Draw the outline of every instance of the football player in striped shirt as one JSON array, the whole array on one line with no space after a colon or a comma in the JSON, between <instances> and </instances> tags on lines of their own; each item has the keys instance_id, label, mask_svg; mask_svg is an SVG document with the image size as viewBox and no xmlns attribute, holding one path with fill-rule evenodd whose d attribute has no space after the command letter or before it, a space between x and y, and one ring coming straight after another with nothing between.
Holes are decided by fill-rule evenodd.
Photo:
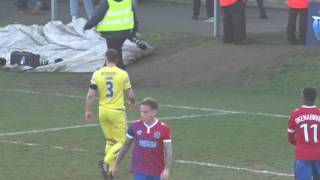
<instances>
[{"instance_id":1,"label":"football player in striped shirt","mask_svg":"<svg viewBox=\"0 0 320 180\"><path fill-rule=\"evenodd\" d=\"M172 141L171 132L169 126L160 120L156 116L157 112L158 104L154 99L150 98L146 98L140 105L141 119L136 121L132 123L128 130L127 134L127 138L125 143L121 149L118 155L114 166L112 172L113 177L118 175L119 167L121 161L124 157L128 151L132 143L134 144L131 165L131 171L134 176L134 180L168 180L170 172L170 167L172 163Z\"/></svg>"}]
</instances>

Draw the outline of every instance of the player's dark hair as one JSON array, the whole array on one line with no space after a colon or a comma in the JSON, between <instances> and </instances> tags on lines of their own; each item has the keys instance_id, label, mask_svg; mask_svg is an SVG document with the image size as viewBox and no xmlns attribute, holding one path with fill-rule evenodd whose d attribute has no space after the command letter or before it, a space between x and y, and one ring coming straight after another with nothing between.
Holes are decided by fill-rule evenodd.
<instances>
[{"instance_id":1,"label":"player's dark hair","mask_svg":"<svg viewBox=\"0 0 320 180\"><path fill-rule=\"evenodd\" d=\"M140 104L141 105L145 105L150 107L151 109L156 110L158 109L158 104L155 99L151 98L152 97L148 97L144 99Z\"/></svg>"},{"instance_id":2,"label":"player's dark hair","mask_svg":"<svg viewBox=\"0 0 320 180\"><path fill-rule=\"evenodd\" d=\"M106 57L108 62L114 63L118 63L117 62L119 59L119 53L114 49L108 49L106 53Z\"/></svg>"},{"instance_id":3,"label":"player's dark hair","mask_svg":"<svg viewBox=\"0 0 320 180\"><path fill-rule=\"evenodd\" d=\"M314 88L310 87L306 87L305 89L304 87L302 94L303 92L303 96L305 100L313 102L315 101L317 94L316 90Z\"/></svg>"}]
</instances>

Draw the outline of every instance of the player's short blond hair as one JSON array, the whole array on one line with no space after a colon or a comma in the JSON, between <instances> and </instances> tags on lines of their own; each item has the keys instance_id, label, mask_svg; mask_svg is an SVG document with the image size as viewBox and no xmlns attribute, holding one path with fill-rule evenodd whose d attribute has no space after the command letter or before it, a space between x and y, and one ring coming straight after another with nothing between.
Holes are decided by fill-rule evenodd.
<instances>
[{"instance_id":1,"label":"player's short blond hair","mask_svg":"<svg viewBox=\"0 0 320 180\"><path fill-rule=\"evenodd\" d=\"M158 103L155 99L151 97L148 97L144 99L140 104L141 105L145 105L149 107L154 110L157 110L158 108Z\"/></svg>"}]
</instances>

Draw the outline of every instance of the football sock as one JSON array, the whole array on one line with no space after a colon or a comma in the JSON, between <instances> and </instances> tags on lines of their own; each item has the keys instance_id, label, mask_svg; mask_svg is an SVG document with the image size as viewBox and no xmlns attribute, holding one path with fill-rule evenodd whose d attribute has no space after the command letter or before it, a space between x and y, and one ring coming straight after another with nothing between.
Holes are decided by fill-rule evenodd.
<instances>
[{"instance_id":1,"label":"football sock","mask_svg":"<svg viewBox=\"0 0 320 180\"><path fill-rule=\"evenodd\" d=\"M121 148L123 144L124 143L117 143L113 145L108 151L108 152L105 157L104 162L109 165L109 171L111 172L112 169L116 159L117 155Z\"/></svg>"}]
</instances>

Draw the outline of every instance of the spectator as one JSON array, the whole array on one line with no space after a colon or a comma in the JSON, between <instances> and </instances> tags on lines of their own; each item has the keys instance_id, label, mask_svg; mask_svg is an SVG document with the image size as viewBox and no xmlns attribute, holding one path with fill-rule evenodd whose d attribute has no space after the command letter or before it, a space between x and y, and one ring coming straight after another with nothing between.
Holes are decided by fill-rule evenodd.
<instances>
[{"instance_id":1,"label":"spectator","mask_svg":"<svg viewBox=\"0 0 320 180\"><path fill-rule=\"evenodd\" d=\"M264 5L264 0L255 0L257 1L257 5L259 12L259 17L262 19L267 19L268 18L266 14L266 11Z\"/></svg>"},{"instance_id":2,"label":"spectator","mask_svg":"<svg viewBox=\"0 0 320 180\"><path fill-rule=\"evenodd\" d=\"M28 9L28 5L30 4L32 8L32 13L35 14L39 13L40 10L48 10L50 6L50 0L17 0L17 3L18 11L22 13L26 10Z\"/></svg>"},{"instance_id":3,"label":"spectator","mask_svg":"<svg viewBox=\"0 0 320 180\"><path fill-rule=\"evenodd\" d=\"M223 21L223 33L224 31L223 42L226 43L233 43L239 45L244 44L248 44L253 43L247 40L246 39L246 27L245 12L246 0L220 0L220 6L222 6L223 14L224 12Z\"/></svg>"},{"instance_id":4,"label":"spectator","mask_svg":"<svg viewBox=\"0 0 320 180\"><path fill-rule=\"evenodd\" d=\"M17 5L18 11L22 13L23 12L28 8L28 1L30 0L17 0Z\"/></svg>"},{"instance_id":5,"label":"spectator","mask_svg":"<svg viewBox=\"0 0 320 180\"><path fill-rule=\"evenodd\" d=\"M48 10L50 6L50 0L31 0L31 4L33 8L32 10L32 14L38 14L40 10Z\"/></svg>"},{"instance_id":6,"label":"spectator","mask_svg":"<svg viewBox=\"0 0 320 180\"><path fill-rule=\"evenodd\" d=\"M79 1L81 0L70 0L70 13L72 18L72 22L73 21L78 18L79 18L79 7L80 3ZM94 10L94 6L92 0L82 0L87 16L88 20L89 19L92 17Z\"/></svg>"},{"instance_id":7,"label":"spectator","mask_svg":"<svg viewBox=\"0 0 320 180\"><path fill-rule=\"evenodd\" d=\"M126 68L123 62L122 55L122 47L126 39L131 39L135 36L138 27L138 23L135 11L132 0L101 0L99 6L90 20L85 24L84 30L90 29L96 26L97 27L97 31L101 33L102 37L106 38L108 49L115 49L119 53L120 59L117 66L123 69L127 69ZM120 16L116 14L122 14Z\"/></svg>"},{"instance_id":8,"label":"spectator","mask_svg":"<svg viewBox=\"0 0 320 180\"><path fill-rule=\"evenodd\" d=\"M288 0L289 15L287 29L287 40L288 40L290 44L305 44L306 35L307 21L308 10L309 2L308 0ZM297 18L299 15L299 38L297 38L295 34L296 30L296 24Z\"/></svg>"},{"instance_id":9,"label":"spectator","mask_svg":"<svg viewBox=\"0 0 320 180\"><path fill-rule=\"evenodd\" d=\"M206 8L208 20L206 21L211 22L213 22L214 18L213 20L213 12L214 4L213 0L206 0ZM199 18L201 4L201 0L193 0L193 14L192 19L194 20L198 20Z\"/></svg>"}]
</instances>

